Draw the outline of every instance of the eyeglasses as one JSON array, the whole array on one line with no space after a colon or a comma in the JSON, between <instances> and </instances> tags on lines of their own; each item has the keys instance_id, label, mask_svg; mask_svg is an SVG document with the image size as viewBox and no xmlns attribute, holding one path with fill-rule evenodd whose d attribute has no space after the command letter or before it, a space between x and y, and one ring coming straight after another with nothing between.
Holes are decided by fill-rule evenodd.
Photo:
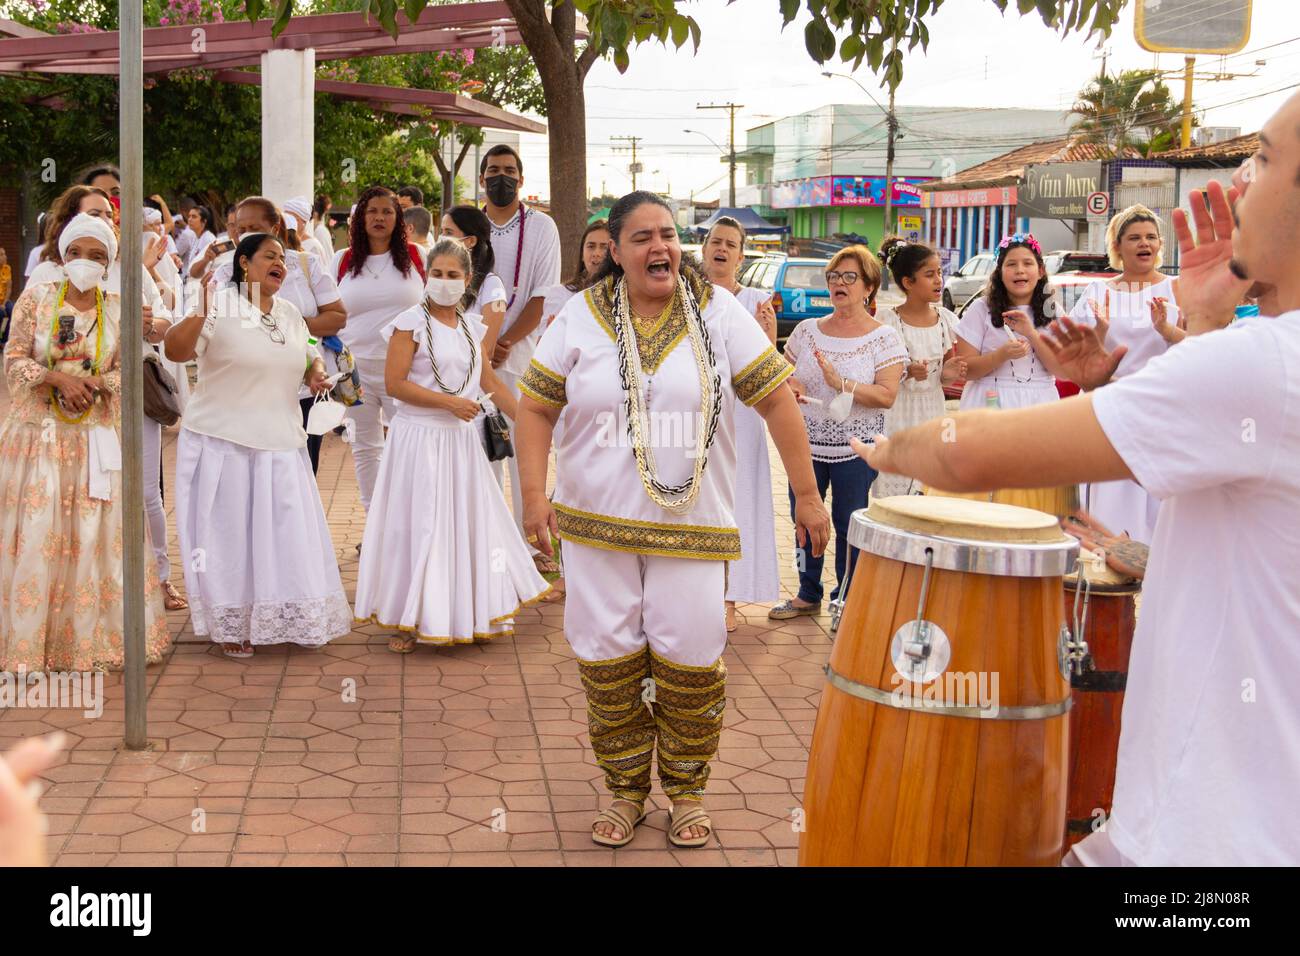
<instances>
[{"instance_id":1,"label":"eyeglasses","mask_svg":"<svg viewBox=\"0 0 1300 956\"><path fill-rule=\"evenodd\" d=\"M845 285L853 285L860 277L860 273L853 271L828 271L825 276L828 286L832 284L841 283Z\"/></svg>"},{"instance_id":2,"label":"eyeglasses","mask_svg":"<svg viewBox=\"0 0 1300 956\"><path fill-rule=\"evenodd\" d=\"M282 331L279 329L277 321L271 316L262 312L260 319L263 329L267 331L272 341L277 344L286 344L286 339Z\"/></svg>"}]
</instances>

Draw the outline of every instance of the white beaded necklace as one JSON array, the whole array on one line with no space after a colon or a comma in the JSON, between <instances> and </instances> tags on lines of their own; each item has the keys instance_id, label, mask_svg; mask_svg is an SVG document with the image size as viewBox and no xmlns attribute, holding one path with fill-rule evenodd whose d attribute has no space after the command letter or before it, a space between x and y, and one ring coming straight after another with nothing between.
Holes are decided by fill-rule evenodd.
<instances>
[{"instance_id":1,"label":"white beaded necklace","mask_svg":"<svg viewBox=\"0 0 1300 956\"><path fill-rule=\"evenodd\" d=\"M641 387L645 375L635 337L625 278L620 278L614 290L612 316L618 345L620 380L625 392L629 435L639 475L648 497L663 509L679 515L690 511L701 490L703 473L718 424L722 405L721 379L716 369L707 330L697 302L679 275L677 293L682 299L686 314L687 326L698 373L701 397L700 417L708 426L696 429L696 443L692 476L682 483L670 486L659 480L653 446L646 440L645 433L649 428L647 400Z\"/></svg>"}]
</instances>

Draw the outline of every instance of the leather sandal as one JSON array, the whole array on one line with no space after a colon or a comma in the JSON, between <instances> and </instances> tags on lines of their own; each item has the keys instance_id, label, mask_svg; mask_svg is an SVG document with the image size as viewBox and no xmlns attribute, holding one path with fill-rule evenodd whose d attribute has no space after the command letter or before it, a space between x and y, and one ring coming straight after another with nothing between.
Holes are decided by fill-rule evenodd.
<instances>
[{"instance_id":1,"label":"leather sandal","mask_svg":"<svg viewBox=\"0 0 1300 956\"><path fill-rule=\"evenodd\" d=\"M638 807L630 801L618 800L599 812L592 824L592 841L599 845L615 848L626 846L634 838L636 826L646 818L647 814L643 805ZM618 827L623 833L623 837L618 839L598 833L595 829L595 825L602 822ZM633 817L629 807L636 807L637 816Z\"/></svg>"},{"instance_id":2,"label":"leather sandal","mask_svg":"<svg viewBox=\"0 0 1300 956\"><path fill-rule=\"evenodd\" d=\"M171 581L165 581L161 584L164 594L164 606L167 611L175 611L187 609L189 606L187 601L180 593Z\"/></svg>"},{"instance_id":3,"label":"leather sandal","mask_svg":"<svg viewBox=\"0 0 1300 956\"><path fill-rule=\"evenodd\" d=\"M668 839L672 845L682 848L696 848L704 846L712 836L712 823L706 811L697 802L680 810L675 806L671 812ZM686 838L679 835L692 827L703 827L707 831L703 837Z\"/></svg>"}]
</instances>

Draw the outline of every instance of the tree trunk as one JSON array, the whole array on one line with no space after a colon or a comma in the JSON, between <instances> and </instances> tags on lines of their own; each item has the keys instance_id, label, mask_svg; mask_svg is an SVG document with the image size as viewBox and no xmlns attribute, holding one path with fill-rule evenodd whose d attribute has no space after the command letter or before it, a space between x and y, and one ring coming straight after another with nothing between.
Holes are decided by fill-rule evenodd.
<instances>
[{"instance_id":1,"label":"tree trunk","mask_svg":"<svg viewBox=\"0 0 1300 956\"><path fill-rule=\"evenodd\" d=\"M571 2L561 2L547 11L548 0L505 0L515 19L522 38L537 67L547 105L551 199L551 213L560 235L563 275L572 274L579 256L578 244L586 224L586 135L584 82L588 71L597 58L597 52L588 45L579 56L576 51L576 12Z\"/></svg>"}]
</instances>

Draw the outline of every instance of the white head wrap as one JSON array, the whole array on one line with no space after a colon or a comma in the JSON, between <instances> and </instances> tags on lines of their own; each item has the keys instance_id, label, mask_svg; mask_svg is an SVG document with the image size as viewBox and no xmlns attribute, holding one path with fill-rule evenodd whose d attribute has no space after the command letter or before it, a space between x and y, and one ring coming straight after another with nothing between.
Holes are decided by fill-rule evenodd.
<instances>
[{"instance_id":1,"label":"white head wrap","mask_svg":"<svg viewBox=\"0 0 1300 956\"><path fill-rule=\"evenodd\" d=\"M106 248L109 262L115 261L117 256L117 240L112 228L105 220L81 212L70 220L61 233L58 244L60 259L66 259L68 246L78 238L92 238L102 243Z\"/></svg>"},{"instance_id":2,"label":"white head wrap","mask_svg":"<svg viewBox=\"0 0 1300 956\"><path fill-rule=\"evenodd\" d=\"M296 231L302 232L306 226L310 222L311 212L311 206L306 197L298 196L287 200L283 206L284 213L297 221Z\"/></svg>"},{"instance_id":3,"label":"white head wrap","mask_svg":"<svg viewBox=\"0 0 1300 956\"><path fill-rule=\"evenodd\" d=\"M160 211L146 206L143 210L143 222L147 225L155 225L162 223L162 215Z\"/></svg>"}]
</instances>

